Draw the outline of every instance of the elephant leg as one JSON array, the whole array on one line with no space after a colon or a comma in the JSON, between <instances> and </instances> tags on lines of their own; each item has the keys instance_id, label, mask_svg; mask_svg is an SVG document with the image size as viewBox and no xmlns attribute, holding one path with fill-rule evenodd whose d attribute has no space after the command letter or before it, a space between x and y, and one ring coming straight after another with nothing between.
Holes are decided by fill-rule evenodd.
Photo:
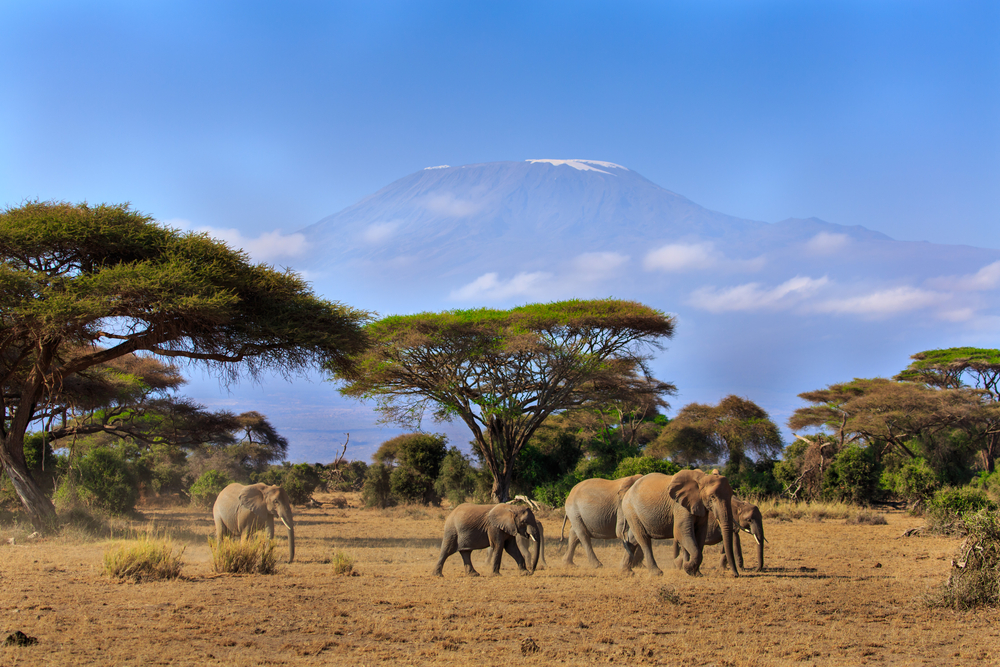
<instances>
[{"instance_id":1,"label":"elephant leg","mask_svg":"<svg viewBox=\"0 0 1000 667\"><path fill-rule=\"evenodd\" d=\"M569 537L567 553L564 557L563 562L564 566L569 567L575 566L574 560L574 556L579 540L574 530L571 528Z\"/></svg>"},{"instance_id":2,"label":"elephant leg","mask_svg":"<svg viewBox=\"0 0 1000 667\"><path fill-rule=\"evenodd\" d=\"M580 542L582 545L587 556L590 566L594 568L602 568L603 566L602 562L597 557L592 545L591 537L585 530L578 537Z\"/></svg>"},{"instance_id":3,"label":"elephant leg","mask_svg":"<svg viewBox=\"0 0 1000 667\"><path fill-rule=\"evenodd\" d=\"M504 541L504 549L515 561L519 570L523 573L527 572L525 561L517 544L516 539L512 537Z\"/></svg>"},{"instance_id":4,"label":"elephant leg","mask_svg":"<svg viewBox=\"0 0 1000 667\"><path fill-rule=\"evenodd\" d=\"M702 540L698 541L699 526L691 515L676 518L674 524L674 536L675 544L679 543L680 555L675 561L675 566L682 568L691 576L698 576L703 555L704 535L708 527L701 526Z\"/></svg>"},{"instance_id":5,"label":"elephant leg","mask_svg":"<svg viewBox=\"0 0 1000 667\"><path fill-rule=\"evenodd\" d=\"M499 575L502 555L506 547L506 539L501 543L497 543L491 544L492 551L491 558L489 565L493 574ZM513 548L516 550L516 543Z\"/></svg>"},{"instance_id":6,"label":"elephant leg","mask_svg":"<svg viewBox=\"0 0 1000 667\"><path fill-rule=\"evenodd\" d=\"M459 552L464 562L465 570L467 576L479 576L479 574L474 568L472 562L471 556L472 550L463 550Z\"/></svg>"},{"instance_id":7,"label":"elephant leg","mask_svg":"<svg viewBox=\"0 0 1000 667\"><path fill-rule=\"evenodd\" d=\"M433 576L442 576L442 569L446 559L458 550L457 537L453 535L445 535L443 540L439 559L432 573ZM466 560L466 571L468 572L471 567L471 560ZM468 558L468 552L463 552L463 560Z\"/></svg>"}]
</instances>

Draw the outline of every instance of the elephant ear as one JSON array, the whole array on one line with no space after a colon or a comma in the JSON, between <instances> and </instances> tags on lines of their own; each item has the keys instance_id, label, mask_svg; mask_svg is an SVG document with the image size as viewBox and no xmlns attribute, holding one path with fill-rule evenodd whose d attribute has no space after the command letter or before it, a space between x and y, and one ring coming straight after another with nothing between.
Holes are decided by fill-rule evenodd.
<instances>
[{"instance_id":1,"label":"elephant ear","mask_svg":"<svg viewBox=\"0 0 1000 667\"><path fill-rule=\"evenodd\" d=\"M501 504L493 508L489 513L489 520L492 525L510 535L517 535L518 529L513 510L509 505Z\"/></svg>"},{"instance_id":2,"label":"elephant ear","mask_svg":"<svg viewBox=\"0 0 1000 667\"><path fill-rule=\"evenodd\" d=\"M698 517L705 516L708 511L701 498L701 491L698 478L705 475L700 471L683 470L674 475L667 489L668 496L683 507L693 515Z\"/></svg>"},{"instance_id":3,"label":"elephant ear","mask_svg":"<svg viewBox=\"0 0 1000 667\"><path fill-rule=\"evenodd\" d=\"M254 486L246 486L241 491L239 495L239 504L246 509L252 512L256 512L260 508L264 501L263 495L259 489Z\"/></svg>"}]
</instances>

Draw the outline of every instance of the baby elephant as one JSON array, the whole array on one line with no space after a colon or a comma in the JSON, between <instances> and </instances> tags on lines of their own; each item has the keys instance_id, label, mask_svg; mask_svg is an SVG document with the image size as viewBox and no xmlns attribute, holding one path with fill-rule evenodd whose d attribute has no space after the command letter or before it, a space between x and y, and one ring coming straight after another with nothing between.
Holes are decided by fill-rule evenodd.
<instances>
[{"instance_id":1,"label":"baby elephant","mask_svg":"<svg viewBox=\"0 0 1000 667\"><path fill-rule=\"evenodd\" d=\"M467 575L479 576L471 561L471 551L492 547L492 570L494 574L499 574L502 552L506 551L515 561L522 572L533 573L537 565L539 549L533 549L531 568L528 570L516 542L518 534L536 541L540 541L540 532L534 516L529 508L505 504L481 505L466 503L456 507L446 519L440 557L433 572L434 576L442 576L442 570L445 560L457 551L461 554Z\"/></svg>"}]
</instances>

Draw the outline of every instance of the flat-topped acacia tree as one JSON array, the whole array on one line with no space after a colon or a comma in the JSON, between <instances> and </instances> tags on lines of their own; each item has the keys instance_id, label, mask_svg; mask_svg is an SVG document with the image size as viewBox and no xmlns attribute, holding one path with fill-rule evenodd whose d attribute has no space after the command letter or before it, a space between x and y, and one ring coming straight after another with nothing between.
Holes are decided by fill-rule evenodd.
<instances>
[{"instance_id":1,"label":"flat-topped acacia tree","mask_svg":"<svg viewBox=\"0 0 1000 667\"><path fill-rule=\"evenodd\" d=\"M247 255L203 234L184 233L160 225L126 205L93 205L52 202L31 202L0 212L0 372L3 394L0 427L0 460L33 524L45 528L55 516L54 508L27 470L23 449L25 432L42 407L55 402L67 377L121 356L137 352L204 362L226 382L244 375L256 378L265 367L288 373L316 364L350 375L351 360L365 348L364 326L370 314L316 297L297 274L250 262Z\"/></svg>"},{"instance_id":2,"label":"flat-topped acacia tree","mask_svg":"<svg viewBox=\"0 0 1000 667\"><path fill-rule=\"evenodd\" d=\"M624 395L667 394L674 388L651 378L647 364L651 350L660 348L660 341L674 335L674 317L636 302L606 299L533 304L507 310L475 309L388 317L369 324L365 330L372 346L352 357L357 374L352 377L333 368L334 376L345 383L341 390L344 395L373 401L385 421L416 428L427 411L440 421L459 418L471 429L475 444L493 476L492 496L495 502L508 501L514 462L521 449L546 418L555 412L622 399Z\"/></svg>"}]
</instances>

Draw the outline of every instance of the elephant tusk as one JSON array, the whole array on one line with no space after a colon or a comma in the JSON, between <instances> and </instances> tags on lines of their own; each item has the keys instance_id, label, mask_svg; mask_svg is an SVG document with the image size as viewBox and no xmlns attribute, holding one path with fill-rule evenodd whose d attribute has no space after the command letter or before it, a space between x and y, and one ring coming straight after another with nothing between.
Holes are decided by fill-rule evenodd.
<instances>
[{"instance_id":1,"label":"elephant tusk","mask_svg":"<svg viewBox=\"0 0 1000 667\"><path fill-rule=\"evenodd\" d=\"M529 538L534 542L538 542L537 541L533 536L529 534Z\"/></svg>"},{"instance_id":2,"label":"elephant tusk","mask_svg":"<svg viewBox=\"0 0 1000 667\"><path fill-rule=\"evenodd\" d=\"M759 546L761 543L759 539L758 539L756 535L753 535L756 542Z\"/></svg>"},{"instance_id":3,"label":"elephant tusk","mask_svg":"<svg viewBox=\"0 0 1000 667\"><path fill-rule=\"evenodd\" d=\"M289 530L294 530L292 526L283 518L279 517L283 525Z\"/></svg>"},{"instance_id":4,"label":"elephant tusk","mask_svg":"<svg viewBox=\"0 0 1000 667\"><path fill-rule=\"evenodd\" d=\"M752 534L750 530L745 528L741 528L740 530L749 534Z\"/></svg>"}]
</instances>

